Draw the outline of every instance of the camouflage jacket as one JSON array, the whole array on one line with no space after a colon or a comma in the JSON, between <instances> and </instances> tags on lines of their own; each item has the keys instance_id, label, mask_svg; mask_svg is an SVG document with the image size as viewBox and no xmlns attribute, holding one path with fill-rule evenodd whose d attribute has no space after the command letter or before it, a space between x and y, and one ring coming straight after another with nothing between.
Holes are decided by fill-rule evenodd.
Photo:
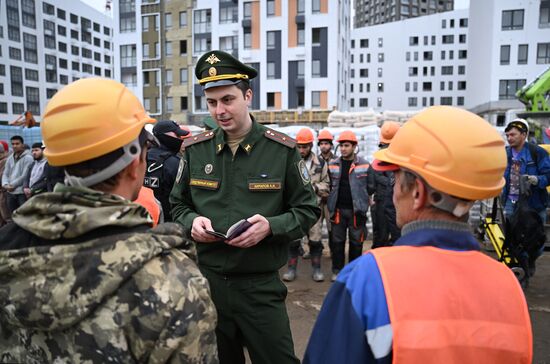
<instances>
[{"instance_id":1,"label":"camouflage jacket","mask_svg":"<svg viewBox=\"0 0 550 364\"><path fill-rule=\"evenodd\" d=\"M38 195L26 202L13 217L15 224L7 225L0 230L0 362L41 363L218 363L215 328L217 318L215 308L210 298L208 283L195 265L195 247L182 238L182 229L175 224L163 224L154 229L147 228L151 220L143 208L120 197L82 188L58 187L55 192ZM34 246L7 250L3 244L18 234L43 242ZM114 226L118 228L115 234L101 234Z\"/></svg>"}]
</instances>

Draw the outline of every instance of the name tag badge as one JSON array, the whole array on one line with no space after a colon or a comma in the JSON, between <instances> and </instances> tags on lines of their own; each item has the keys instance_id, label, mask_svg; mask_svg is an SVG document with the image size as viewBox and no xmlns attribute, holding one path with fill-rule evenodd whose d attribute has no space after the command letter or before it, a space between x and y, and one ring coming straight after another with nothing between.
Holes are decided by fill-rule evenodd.
<instances>
[{"instance_id":1,"label":"name tag badge","mask_svg":"<svg viewBox=\"0 0 550 364\"><path fill-rule=\"evenodd\" d=\"M191 186L214 190L217 190L219 186L219 181L210 180L202 179L191 178L189 184Z\"/></svg>"},{"instance_id":2,"label":"name tag badge","mask_svg":"<svg viewBox=\"0 0 550 364\"><path fill-rule=\"evenodd\" d=\"M254 191L270 191L281 190L281 182L249 182L249 190Z\"/></svg>"}]
</instances>

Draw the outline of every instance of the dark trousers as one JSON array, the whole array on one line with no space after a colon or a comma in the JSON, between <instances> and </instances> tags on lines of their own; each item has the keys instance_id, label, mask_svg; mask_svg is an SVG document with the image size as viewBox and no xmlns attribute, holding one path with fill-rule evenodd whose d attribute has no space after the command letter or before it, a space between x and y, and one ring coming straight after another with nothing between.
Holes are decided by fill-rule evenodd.
<instances>
[{"instance_id":1,"label":"dark trousers","mask_svg":"<svg viewBox=\"0 0 550 364\"><path fill-rule=\"evenodd\" d=\"M201 270L210 283L211 296L218 312L218 323L216 331L219 358L221 364L245 364L243 347L246 346L252 363L256 364L271 363L275 364L300 363L294 353L294 347L285 303L287 289L279 277L278 272L263 274L231 277L221 275L205 269Z\"/></svg>"},{"instance_id":2,"label":"dark trousers","mask_svg":"<svg viewBox=\"0 0 550 364\"><path fill-rule=\"evenodd\" d=\"M401 236L401 232L396 223L396 215L395 208L384 205L384 201L377 201L371 208L371 213L373 229L373 242L372 249L387 246L392 246L395 241Z\"/></svg>"},{"instance_id":3,"label":"dark trousers","mask_svg":"<svg viewBox=\"0 0 550 364\"><path fill-rule=\"evenodd\" d=\"M351 262L362 254L363 243L368 233L366 225L367 220L366 216L359 216L354 214L353 210L349 209L337 209L332 220L332 236L331 247L332 269L334 273L338 272L344 267L345 261L345 246L346 238L349 232L348 262Z\"/></svg>"},{"instance_id":4,"label":"dark trousers","mask_svg":"<svg viewBox=\"0 0 550 364\"><path fill-rule=\"evenodd\" d=\"M308 240L310 256L313 257L321 256L322 254L323 246L321 241L314 241ZM301 255L301 240L293 240L289 245L289 259L296 258Z\"/></svg>"},{"instance_id":5,"label":"dark trousers","mask_svg":"<svg viewBox=\"0 0 550 364\"><path fill-rule=\"evenodd\" d=\"M26 199L25 195L23 194L17 194L7 193L6 196L6 201L8 209L10 213L10 215L18 208L25 203Z\"/></svg>"}]
</instances>

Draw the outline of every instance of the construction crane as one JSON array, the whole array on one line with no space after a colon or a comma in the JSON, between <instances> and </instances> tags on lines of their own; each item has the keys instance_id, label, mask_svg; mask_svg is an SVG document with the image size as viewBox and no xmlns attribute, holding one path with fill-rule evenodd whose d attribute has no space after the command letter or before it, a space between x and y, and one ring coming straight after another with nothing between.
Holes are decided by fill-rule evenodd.
<instances>
[{"instance_id":1,"label":"construction crane","mask_svg":"<svg viewBox=\"0 0 550 364\"><path fill-rule=\"evenodd\" d=\"M537 119L550 119L550 68L548 68L531 82L520 89L516 92L516 96L520 102L522 102L526 107L525 112L518 116L526 118Z\"/></svg>"}]
</instances>

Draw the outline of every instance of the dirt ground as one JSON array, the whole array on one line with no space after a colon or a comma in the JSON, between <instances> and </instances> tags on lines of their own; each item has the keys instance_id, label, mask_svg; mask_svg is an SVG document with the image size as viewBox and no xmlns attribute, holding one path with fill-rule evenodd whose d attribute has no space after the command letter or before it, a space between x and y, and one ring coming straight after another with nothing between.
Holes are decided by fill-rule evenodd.
<instances>
[{"instance_id":1,"label":"dirt ground","mask_svg":"<svg viewBox=\"0 0 550 364\"><path fill-rule=\"evenodd\" d=\"M296 281L287 283L288 291L287 304L296 352L297 356L302 360L310 334L326 294L330 286L330 258L326 254L322 261L322 270L325 274L325 281L321 283L314 282L311 278L311 270L310 261L300 259L298 267L298 277ZM550 252L546 251L544 255L537 261L537 271L525 292L527 299L532 322L534 349L534 364L550 364ZM282 268L281 274L285 272L286 268Z\"/></svg>"}]
</instances>

